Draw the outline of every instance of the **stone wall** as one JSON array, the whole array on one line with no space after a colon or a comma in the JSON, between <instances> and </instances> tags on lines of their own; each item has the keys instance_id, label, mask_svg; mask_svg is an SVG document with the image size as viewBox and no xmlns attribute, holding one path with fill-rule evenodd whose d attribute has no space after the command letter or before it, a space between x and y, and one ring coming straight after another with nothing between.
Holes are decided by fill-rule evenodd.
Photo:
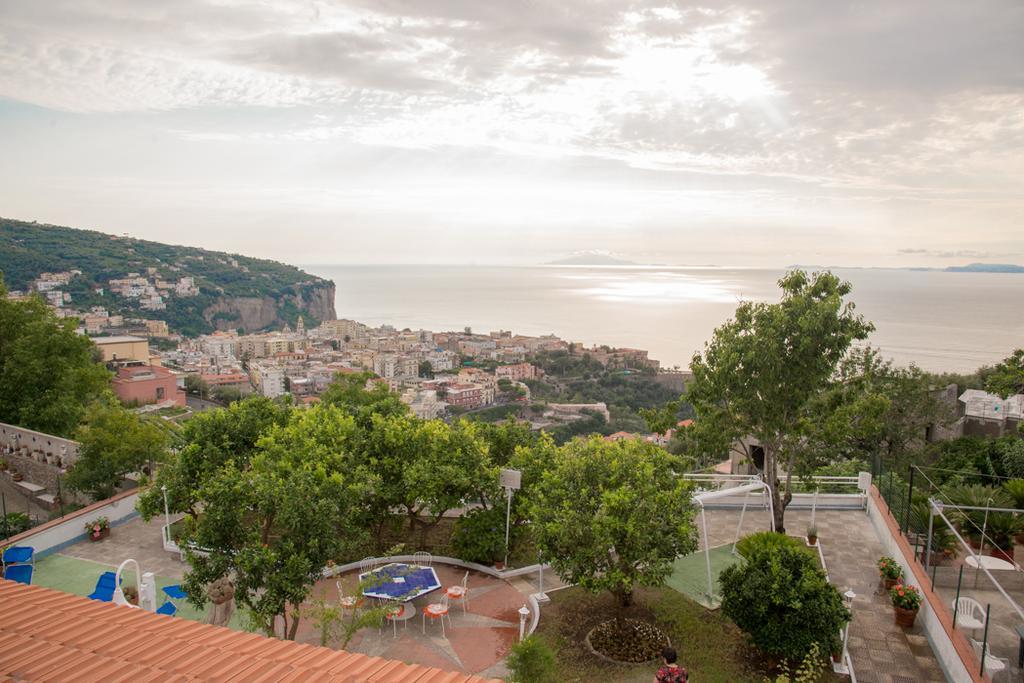
<instances>
[{"instance_id":1,"label":"stone wall","mask_svg":"<svg viewBox=\"0 0 1024 683\"><path fill-rule=\"evenodd\" d=\"M79 445L76 441L47 434L0 422L0 452L5 454L15 450L28 454L38 451L44 454L49 453L55 456L61 456L65 458L64 466L69 467L78 458Z\"/></svg>"}]
</instances>

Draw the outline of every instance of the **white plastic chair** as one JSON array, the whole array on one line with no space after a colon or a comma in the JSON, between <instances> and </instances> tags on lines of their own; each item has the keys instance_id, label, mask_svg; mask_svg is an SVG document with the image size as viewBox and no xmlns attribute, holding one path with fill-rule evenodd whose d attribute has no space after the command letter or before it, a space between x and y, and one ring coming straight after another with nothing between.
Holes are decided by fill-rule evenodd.
<instances>
[{"instance_id":1,"label":"white plastic chair","mask_svg":"<svg viewBox=\"0 0 1024 683\"><path fill-rule=\"evenodd\" d=\"M462 580L461 584L448 587L445 592L447 597L451 600L455 600L460 601L463 607L464 613L467 611L468 595L468 581L469 571L466 571Z\"/></svg>"},{"instance_id":2,"label":"white plastic chair","mask_svg":"<svg viewBox=\"0 0 1024 683\"><path fill-rule=\"evenodd\" d=\"M336 582L339 599L339 604L346 610L357 610L362 606L362 597L354 595L350 596L345 595L341 579Z\"/></svg>"},{"instance_id":3,"label":"white plastic chair","mask_svg":"<svg viewBox=\"0 0 1024 683\"><path fill-rule=\"evenodd\" d=\"M442 596L441 602L428 604L423 610L422 617L422 630L425 635L425 621L428 616L432 621L439 620L441 625L442 633L442 637L446 637L446 633L444 627L444 620L447 616L449 623L449 627L452 628L451 619L449 611L449 601L447 593Z\"/></svg>"},{"instance_id":4,"label":"white plastic chair","mask_svg":"<svg viewBox=\"0 0 1024 683\"><path fill-rule=\"evenodd\" d=\"M972 637L977 629L982 629L985 625L985 611L981 604L969 597L961 597L951 603L956 615L956 626L972 631Z\"/></svg>"},{"instance_id":5,"label":"white plastic chair","mask_svg":"<svg viewBox=\"0 0 1024 683\"><path fill-rule=\"evenodd\" d=\"M1011 680L1009 671L1010 667L1008 658L1003 658L992 655L990 651L986 651L984 659L984 668L985 672L990 674L993 682L997 673L1003 671L1007 671L1007 681ZM980 660L982 651L982 644L972 638L971 642L975 653Z\"/></svg>"},{"instance_id":6,"label":"white plastic chair","mask_svg":"<svg viewBox=\"0 0 1024 683\"><path fill-rule=\"evenodd\" d=\"M423 551L418 551L413 554L414 560L415 565L431 567L432 565L432 557L431 553Z\"/></svg>"}]
</instances>

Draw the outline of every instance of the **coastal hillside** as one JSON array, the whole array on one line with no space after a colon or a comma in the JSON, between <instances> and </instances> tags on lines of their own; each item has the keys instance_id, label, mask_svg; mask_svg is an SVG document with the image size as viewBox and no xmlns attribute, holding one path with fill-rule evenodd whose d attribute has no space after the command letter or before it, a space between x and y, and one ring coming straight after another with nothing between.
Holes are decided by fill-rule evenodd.
<instances>
[{"instance_id":1,"label":"coastal hillside","mask_svg":"<svg viewBox=\"0 0 1024 683\"><path fill-rule=\"evenodd\" d=\"M0 271L9 290L40 293L54 305L70 312L89 312L94 306L119 315L166 321L170 331L192 336L220 329L241 329L248 332L294 324L301 314L307 326L336 317L334 309L335 284L280 262L112 235L94 231L0 218Z\"/></svg>"}]
</instances>

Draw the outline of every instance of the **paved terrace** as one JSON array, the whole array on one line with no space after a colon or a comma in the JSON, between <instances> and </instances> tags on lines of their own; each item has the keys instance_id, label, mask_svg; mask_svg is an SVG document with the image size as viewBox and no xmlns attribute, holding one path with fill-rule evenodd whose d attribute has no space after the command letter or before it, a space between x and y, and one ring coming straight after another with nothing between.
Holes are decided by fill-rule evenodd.
<instances>
[{"instance_id":1,"label":"paved terrace","mask_svg":"<svg viewBox=\"0 0 1024 683\"><path fill-rule=\"evenodd\" d=\"M864 511L818 511L815 518L827 570L833 584L842 592L852 589L857 595L853 607L853 618L849 641L849 649L858 683L938 683L946 681L920 624L908 630L895 625L889 596L880 584L876 562L884 553L868 517ZM740 512L731 510L709 510L707 516L712 546L733 543ZM769 529L769 514L765 511L747 509L740 535ZM786 514L787 533L801 535L810 524L811 511L791 511Z\"/></svg>"}]
</instances>

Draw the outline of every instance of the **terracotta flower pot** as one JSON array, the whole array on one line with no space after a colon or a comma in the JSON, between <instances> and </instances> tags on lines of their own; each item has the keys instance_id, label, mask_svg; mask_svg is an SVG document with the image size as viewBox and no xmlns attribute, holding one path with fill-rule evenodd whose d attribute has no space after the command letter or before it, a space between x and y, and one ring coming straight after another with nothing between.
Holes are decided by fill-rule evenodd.
<instances>
[{"instance_id":1,"label":"terracotta flower pot","mask_svg":"<svg viewBox=\"0 0 1024 683\"><path fill-rule=\"evenodd\" d=\"M910 610L894 606L894 617L895 623L899 626L907 628L913 627L918 613L919 609L914 609Z\"/></svg>"},{"instance_id":2,"label":"terracotta flower pot","mask_svg":"<svg viewBox=\"0 0 1024 683\"><path fill-rule=\"evenodd\" d=\"M1014 562L1014 550L1011 546L1008 550L1004 550L994 547L990 554L994 557L1012 563Z\"/></svg>"},{"instance_id":3,"label":"terracotta flower pot","mask_svg":"<svg viewBox=\"0 0 1024 683\"><path fill-rule=\"evenodd\" d=\"M883 582L885 590L889 590L892 588L898 583L898 580L896 579L887 578L883 577Z\"/></svg>"}]
</instances>

